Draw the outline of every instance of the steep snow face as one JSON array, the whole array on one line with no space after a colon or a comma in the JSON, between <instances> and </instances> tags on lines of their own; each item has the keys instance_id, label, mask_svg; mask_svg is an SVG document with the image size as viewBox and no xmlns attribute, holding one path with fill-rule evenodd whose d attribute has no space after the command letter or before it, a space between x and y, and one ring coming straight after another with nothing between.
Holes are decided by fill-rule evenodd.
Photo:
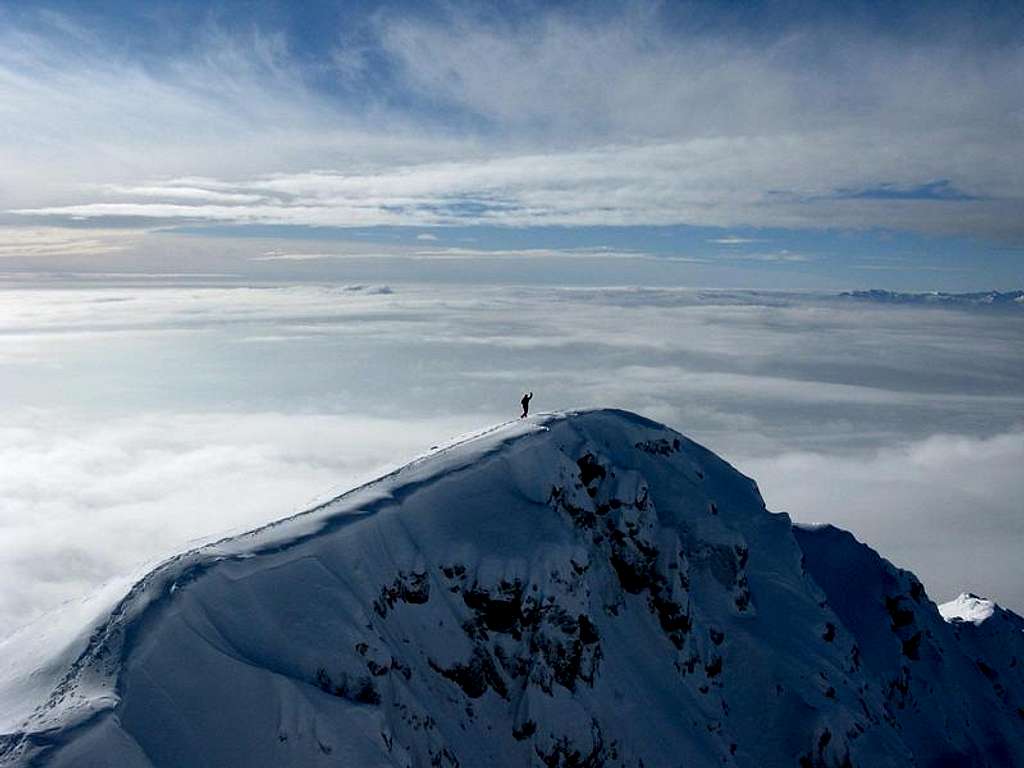
<instances>
[{"instance_id":1,"label":"steep snow face","mask_svg":"<svg viewBox=\"0 0 1024 768\"><path fill-rule=\"evenodd\" d=\"M136 766L483 766L788 766L1016 765L1024 754L1024 719L1010 717L1024 690L1015 683L1000 694L915 581L839 531L794 531L787 516L768 513L753 482L710 453L670 429L621 411L597 411L534 417L448 445L394 473L300 516L175 557L143 578L83 635L0 681L6 736L0 740L0 764Z\"/></svg>"}]
</instances>

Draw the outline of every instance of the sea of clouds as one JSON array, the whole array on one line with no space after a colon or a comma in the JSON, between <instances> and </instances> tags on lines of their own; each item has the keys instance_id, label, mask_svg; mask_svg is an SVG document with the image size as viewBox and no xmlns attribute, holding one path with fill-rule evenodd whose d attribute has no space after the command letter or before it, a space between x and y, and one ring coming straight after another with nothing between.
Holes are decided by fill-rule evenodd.
<instances>
[{"instance_id":1,"label":"sea of clouds","mask_svg":"<svg viewBox=\"0 0 1024 768\"><path fill-rule=\"evenodd\" d=\"M918 573L937 601L967 589L992 596L1012 609L1024 610L1024 573L1020 564L1024 459L1023 316L1019 311L881 305L822 295L667 289L380 285L240 286L178 281L171 285L11 285L2 291L5 311L0 322L0 395L7 407L0 431L0 583L0 637L36 616L192 543L239 531L297 511L397 465L455 435L516 416L520 394L533 389L535 411L604 406L632 409L685 432L757 479L769 507L805 522L832 522L848 528L895 562Z\"/></svg>"}]
</instances>

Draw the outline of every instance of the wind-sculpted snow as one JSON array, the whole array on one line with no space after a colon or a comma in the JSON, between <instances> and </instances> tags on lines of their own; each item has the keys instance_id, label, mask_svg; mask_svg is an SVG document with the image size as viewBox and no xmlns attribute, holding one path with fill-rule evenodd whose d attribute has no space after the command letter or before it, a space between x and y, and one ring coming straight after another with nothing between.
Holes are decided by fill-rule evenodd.
<instances>
[{"instance_id":1,"label":"wind-sculpted snow","mask_svg":"<svg viewBox=\"0 0 1024 768\"><path fill-rule=\"evenodd\" d=\"M533 417L453 443L384 478L294 518L172 558L136 583L122 599L64 645L27 654L25 637L9 649L25 656L19 673L3 677L1 763L65 766L776 766L1016 765L1024 751L1024 691L1018 663L1020 618L1007 613L1005 635L962 637L965 628L944 623L918 581L836 529L795 530L786 515L768 513L753 482L679 433L623 411L595 411ZM998 645L1012 629L1018 645Z\"/></svg>"}]
</instances>

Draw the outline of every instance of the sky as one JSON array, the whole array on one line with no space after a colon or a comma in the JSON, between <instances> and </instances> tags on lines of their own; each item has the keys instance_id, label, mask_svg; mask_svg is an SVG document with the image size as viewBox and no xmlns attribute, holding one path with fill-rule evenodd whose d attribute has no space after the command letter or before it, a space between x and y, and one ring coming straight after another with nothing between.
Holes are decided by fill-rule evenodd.
<instances>
[{"instance_id":1,"label":"sky","mask_svg":"<svg viewBox=\"0 0 1024 768\"><path fill-rule=\"evenodd\" d=\"M758 481L769 507L802 521L839 523L920 577L937 600L969 588L1024 612L1021 461L1024 457L1024 311L1012 307L903 305L839 296L851 289L960 292L1024 288L1024 7L1018 2L327 2L0 2L0 516L0 634L194 542L267 522L340 492L457 435L514 417L522 391L536 391L536 410L610 406L637 410L702 442Z\"/></svg>"},{"instance_id":2,"label":"sky","mask_svg":"<svg viewBox=\"0 0 1024 768\"><path fill-rule=\"evenodd\" d=\"M596 264L604 283L629 283L639 260L641 277L690 286L978 290L1015 287L1024 282L1024 95L1024 10L1015 2L430 3L312 2L0 2L0 272L228 272L252 278L311 280L348 277L353 252L370 260L408 255L404 276L451 282L450 260L504 260L492 279L571 281L581 256ZM272 251L306 258L265 260Z\"/></svg>"}]
</instances>

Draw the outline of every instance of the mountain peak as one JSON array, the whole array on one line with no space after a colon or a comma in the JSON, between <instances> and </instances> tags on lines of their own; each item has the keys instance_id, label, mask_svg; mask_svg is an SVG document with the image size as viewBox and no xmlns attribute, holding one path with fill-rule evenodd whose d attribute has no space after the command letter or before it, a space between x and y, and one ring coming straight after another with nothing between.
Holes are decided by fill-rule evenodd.
<instances>
[{"instance_id":1,"label":"mountain peak","mask_svg":"<svg viewBox=\"0 0 1024 768\"><path fill-rule=\"evenodd\" d=\"M626 411L595 410L536 415L460 438L365 486L291 518L172 557L140 580L66 645L45 649L25 638L0 650L10 660L30 646L15 675L0 679L1 763L162 765L485 765L891 765L1024 752L1017 712L1023 686L1003 685L1003 697L961 647L918 581L838 529L794 530L787 516L768 513L753 481L676 431ZM984 710L984 723L945 731Z\"/></svg>"},{"instance_id":2,"label":"mountain peak","mask_svg":"<svg viewBox=\"0 0 1024 768\"><path fill-rule=\"evenodd\" d=\"M966 591L953 600L942 604L938 606L940 613L947 622L968 622L978 625L991 618L997 606L993 601Z\"/></svg>"}]
</instances>

